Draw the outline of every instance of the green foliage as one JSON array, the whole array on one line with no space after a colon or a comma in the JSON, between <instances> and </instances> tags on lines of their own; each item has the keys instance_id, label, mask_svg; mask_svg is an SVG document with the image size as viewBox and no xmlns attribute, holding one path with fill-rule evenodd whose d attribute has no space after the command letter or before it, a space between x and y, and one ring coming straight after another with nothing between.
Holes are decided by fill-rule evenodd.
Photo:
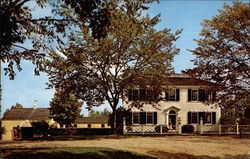
<instances>
[{"instance_id":1,"label":"green foliage","mask_svg":"<svg viewBox=\"0 0 250 159\"><path fill-rule=\"evenodd\" d=\"M148 16L141 16L142 4L143 1L125 1L125 3L120 3L120 1L112 1L104 4L109 6L109 17L110 24L105 28L107 29L106 36L96 40L92 35L91 27L80 25L79 27L80 31L72 33L68 45L60 45L60 53L57 51L50 53L50 57L45 64L45 70L50 75L50 87L62 87L69 92L73 92L76 97L85 101L90 110L93 106L101 105L104 101L108 102L114 114L121 99L125 97L127 90L133 87L145 87L149 86L151 91L160 94L163 88L162 85L167 84L166 80L168 75L174 71L171 65L174 55L178 54L179 50L175 48L174 43L177 39L181 31L175 33L171 33L170 29L165 29L158 31L153 27L159 23L159 16L151 18ZM82 18L72 17L81 23L83 23ZM146 102L157 103L160 99L158 98L153 101ZM141 102L133 105L136 106L141 106Z\"/></svg>"},{"instance_id":2,"label":"green foliage","mask_svg":"<svg viewBox=\"0 0 250 159\"><path fill-rule=\"evenodd\" d=\"M236 117L234 116L222 116L220 119L219 123L222 125L235 125L236 123Z\"/></svg>"},{"instance_id":3,"label":"green foliage","mask_svg":"<svg viewBox=\"0 0 250 159\"><path fill-rule=\"evenodd\" d=\"M49 126L48 122L44 121L33 121L35 122L31 122L32 127L34 132L34 136L41 137L47 137L49 134Z\"/></svg>"},{"instance_id":4,"label":"green foliage","mask_svg":"<svg viewBox=\"0 0 250 159\"><path fill-rule=\"evenodd\" d=\"M197 67L190 72L196 73L200 78L214 82L221 86L221 92L219 98L219 105L223 105L225 111L229 107L240 107L237 109L244 109L244 107L250 107L250 68L249 70L250 62L250 45L249 47L250 39L250 5L240 2L234 2L232 6L226 5L226 3L223 10L219 10L219 14L215 16L210 20L203 20L203 28L200 33L201 39L196 40L198 47L191 52L196 56L194 63Z\"/></svg>"},{"instance_id":5,"label":"green foliage","mask_svg":"<svg viewBox=\"0 0 250 159\"><path fill-rule=\"evenodd\" d=\"M6 131L5 127L0 127L0 135L7 133L6 132Z\"/></svg>"},{"instance_id":6,"label":"green foliage","mask_svg":"<svg viewBox=\"0 0 250 159\"><path fill-rule=\"evenodd\" d=\"M109 112L107 108L106 108L102 111L97 111L93 110L93 109L89 111L88 116L91 117L98 117L96 118L101 117L109 117L111 113L110 110Z\"/></svg>"},{"instance_id":7,"label":"green foliage","mask_svg":"<svg viewBox=\"0 0 250 159\"><path fill-rule=\"evenodd\" d=\"M57 122L62 125L70 126L80 115L82 103L77 100L73 94L69 94L64 92L59 92L54 95L54 97L50 103L50 113L51 113L50 117L54 119Z\"/></svg>"}]
</instances>

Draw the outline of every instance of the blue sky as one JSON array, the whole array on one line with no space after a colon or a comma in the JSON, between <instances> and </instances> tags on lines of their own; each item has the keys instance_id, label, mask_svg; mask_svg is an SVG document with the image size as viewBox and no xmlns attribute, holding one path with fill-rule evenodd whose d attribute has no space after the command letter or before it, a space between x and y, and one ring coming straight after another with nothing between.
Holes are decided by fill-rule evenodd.
<instances>
[{"instance_id":1,"label":"blue sky","mask_svg":"<svg viewBox=\"0 0 250 159\"><path fill-rule=\"evenodd\" d=\"M156 3L152 4L147 12L151 16L161 13L161 22L157 25L156 29L170 28L172 31L176 31L178 29L184 29L179 39L176 43L176 47L180 49L180 54L176 56L173 65L176 73L180 73L182 69L183 70L193 67L193 63L189 60L196 58L186 49L193 49L196 47L196 43L192 40L199 38L199 33L202 28L200 25L203 19L209 19L214 15L218 14L217 9L222 9L225 2L226 4L232 4L232 1L227 0L225 1L221 0L215 1L217 0L193 0L195 1L188 0L184 1L165 0L161 0L160 3ZM33 104L35 104L39 107L49 107L49 102L53 96L55 90L49 89L51 90L45 89L48 78L43 72L40 76L34 76L34 66L29 62L25 61L22 63L23 71L19 72L14 80L9 80L7 76L2 75L3 96L2 100L3 112L8 108L9 108L17 102L21 104L25 107L32 107ZM41 15L48 14L48 9L43 10L37 10L35 13L37 18ZM87 115L87 111L83 110L82 114ZM108 108L108 105L103 106ZM244 0L244 2L249 2L246 0Z\"/></svg>"}]
</instances>

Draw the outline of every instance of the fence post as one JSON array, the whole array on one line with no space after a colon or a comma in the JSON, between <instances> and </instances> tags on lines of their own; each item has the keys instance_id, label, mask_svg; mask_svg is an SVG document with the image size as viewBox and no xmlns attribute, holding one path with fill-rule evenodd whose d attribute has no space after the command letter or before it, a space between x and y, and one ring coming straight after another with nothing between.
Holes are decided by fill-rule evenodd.
<instances>
[{"instance_id":1,"label":"fence post","mask_svg":"<svg viewBox=\"0 0 250 159\"><path fill-rule=\"evenodd\" d=\"M201 118L199 126L199 133L202 134L203 134L203 128L202 130L203 126L203 119Z\"/></svg>"},{"instance_id":2,"label":"fence post","mask_svg":"<svg viewBox=\"0 0 250 159\"><path fill-rule=\"evenodd\" d=\"M160 133L162 136L162 125L160 125Z\"/></svg>"},{"instance_id":3,"label":"fence post","mask_svg":"<svg viewBox=\"0 0 250 159\"><path fill-rule=\"evenodd\" d=\"M126 132L126 121L124 116L123 121L123 133L125 136Z\"/></svg>"},{"instance_id":4,"label":"fence post","mask_svg":"<svg viewBox=\"0 0 250 159\"><path fill-rule=\"evenodd\" d=\"M181 134L182 133L181 126L181 120L179 116L178 119L178 134Z\"/></svg>"},{"instance_id":5,"label":"fence post","mask_svg":"<svg viewBox=\"0 0 250 159\"><path fill-rule=\"evenodd\" d=\"M218 124L218 130L220 136L221 134L221 126L222 125Z\"/></svg>"},{"instance_id":6,"label":"fence post","mask_svg":"<svg viewBox=\"0 0 250 159\"><path fill-rule=\"evenodd\" d=\"M239 132L239 125L237 121L236 123L236 133L238 136Z\"/></svg>"},{"instance_id":7,"label":"fence post","mask_svg":"<svg viewBox=\"0 0 250 159\"><path fill-rule=\"evenodd\" d=\"M181 124L179 124L178 127L178 134L182 134Z\"/></svg>"},{"instance_id":8,"label":"fence post","mask_svg":"<svg viewBox=\"0 0 250 159\"><path fill-rule=\"evenodd\" d=\"M142 125L142 135L144 135L144 125Z\"/></svg>"}]
</instances>

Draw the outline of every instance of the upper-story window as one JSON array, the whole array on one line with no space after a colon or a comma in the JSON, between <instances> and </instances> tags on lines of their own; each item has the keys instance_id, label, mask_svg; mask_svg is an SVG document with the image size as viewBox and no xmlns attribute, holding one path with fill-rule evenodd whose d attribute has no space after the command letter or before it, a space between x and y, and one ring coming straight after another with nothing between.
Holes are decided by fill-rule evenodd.
<instances>
[{"instance_id":1,"label":"upper-story window","mask_svg":"<svg viewBox=\"0 0 250 159\"><path fill-rule=\"evenodd\" d=\"M198 101L198 90L191 90L191 100L194 101Z\"/></svg>"},{"instance_id":2,"label":"upper-story window","mask_svg":"<svg viewBox=\"0 0 250 159\"><path fill-rule=\"evenodd\" d=\"M210 101L214 102L216 100L216 96L215 92L207 91L203 89L188 89L188 101Z\"/></svg>"},{"instance_id":3,"label":"upper-story window","mask_svg":"<svg viewBox=\"0 0 250 159\"><path fill-rule=\"evenodd\" d=\"M148 100L153 100L154 97L156 99L158 95L157 96L157 92L150 91L145 89L130 89L128 92L128 100L130 101L143 100L147 101Z\"/></svg>"},{"instance_id":4,"label":"upper-story window","mask_svg":"<svg viewBox=\"0 0 250 159\"><path fill-rule=\"evenodd\" d=\"M179 101L180 97L180 90L178 89L174 89L176 90L173 90L165 92L165 100L168 101Z\"/></svg>"}]
</instances>

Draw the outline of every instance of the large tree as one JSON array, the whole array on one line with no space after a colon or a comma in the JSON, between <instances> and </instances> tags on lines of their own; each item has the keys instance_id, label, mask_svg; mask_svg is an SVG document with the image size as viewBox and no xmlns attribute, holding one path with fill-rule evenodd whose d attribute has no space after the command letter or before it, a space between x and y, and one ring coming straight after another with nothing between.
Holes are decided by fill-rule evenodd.
<instances>
[{"instance_id":1,"label":"large tree","mask_svg":"<svg viewBox=\"0 0 250 159\"><path fill-rule=\"evenodd\" d=\"M224 9L219 10L219 14L215 16L210 20L204 20L202 24L203 28L200 34L201 38L196 40L198 47L191 52L197 57L194 61L196 68L191 71L197 74L200 78L214 82L215 82L221 86L221 91L219 95L219 104L225 111L232 108L237 110L243 107L249 106L250 100L250 5L239 2L234 2L232 6L224 4Z\"/></svg>"},{"instance_id":2,"label":"large tree","mask_svg":"<svg viewBox=\"0 0 250 159\"><path fill-rule=\"evenodd\" d=\"M102 0L57 0L55 1L39 0L34 1L30 0L0 0L0 50L1 56L0 61L8 64L4 72L9 75L10 79L14 79L16 69L21 71L21 60L29 60L38 66L41 60L46 54L46 50L51 47L51 43L54 47L58 43L62 43L70 31L68 28L79 22L72 20L69 16L65 16L65 12L71 13L81 19L81 21L89 26L92 30L92 36L96 38L105 36L105 26L109 24L109 19L107 9L102 5L106 2ZM33 14L35 12L34 8L45 8L46 6L48 10L51 9L51 12L49 16L40 15L39 17L34 17ZM27 47L27 41L31 41L31 45ZM39 74L39 70L37 66L35 73Z\"/></svg>"},{"instance_id":3,"label":"large tree","mask_svg":"<svg viewBox=\"0 0 250 159\"><path fill-rule=\"evenodd\" d=\"M73 94L68 93L64 92L57 92L56 94L55 92L54 98L51 100L50 105L50 117L61 125L66 125L67 127L71 125L80 115L82 103L78 100L76 98Z\"/></svg>"},{"instance_id":4,"label":"large tree","mask_svg":"<svg viewBox=\"0 0 250 159\"><path fill-rule=\"evenodd\" d=\"M80 26L80 31L73 33L71 39L67 45L61 46L59 51L51 52L50 56L45 65L47 66L46 70L49 75L50 86L62 88L75 94L80 99L86 102L88 108L90 109L94 106L99 105L105 101L107 101L111 107L114 120L116 117L116 111L119 103L129 89L141 87L151 89L148 92L160 94L163 88L161 84L167 84L167 77L170 73L174 73L171 64L173 57L180 51L172 44L177 40L179 32L171 33L170 29L165 29L158 31L153 28L159 23L159 16L151 18L148 16L142 16L143 1L132 1L126 0L124 1L111 1L112 5L108 4L108 10L110 23L107 27L106 37L95 39L91 34L92 32L88 26ZM160 96L155 96L152 101L156 102Z\"/></svg>"}]
</instances>

